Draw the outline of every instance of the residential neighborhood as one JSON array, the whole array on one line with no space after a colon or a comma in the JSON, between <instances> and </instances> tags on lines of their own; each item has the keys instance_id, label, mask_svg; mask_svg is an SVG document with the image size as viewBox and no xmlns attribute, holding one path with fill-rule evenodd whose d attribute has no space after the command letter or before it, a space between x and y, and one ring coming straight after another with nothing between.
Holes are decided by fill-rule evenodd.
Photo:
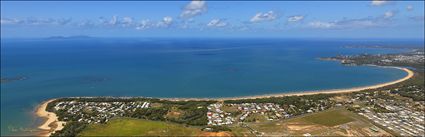
<instances>
[{"instance_id":1,"label":"residential neighborhood","mask_svg":"<svg viewBox=\"0 0 425 137\"><path fill-rule=\"evenodd\" d=\"M71 118L77 119L76 121L80 122L91 123L103 123L108 122L109 119L118 116L122 116L130 111L134 111L137 109L148 109L151 103L147 102L85 102L69 101L64 102L60 102L55 105L54 109L60 113L66 113L62 120L71 120Z\"/></svg>"}]
</instances>

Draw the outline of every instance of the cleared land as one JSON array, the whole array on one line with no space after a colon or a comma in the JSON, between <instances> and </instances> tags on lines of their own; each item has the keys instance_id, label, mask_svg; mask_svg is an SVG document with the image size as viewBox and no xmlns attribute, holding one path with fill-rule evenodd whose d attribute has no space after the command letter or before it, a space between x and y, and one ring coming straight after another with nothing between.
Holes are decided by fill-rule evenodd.
<instances>
[{"instance_id":1,"label":"cleared land","mask_svg":"<svg viewBox=\"0 0 425 137\"><path fill-rule=\"evenodd\" d=\"M309 134L315 136L390 136L390 134L381 129L377 128L367 120L360 116L342 108L339 108L317 113L309 114L302 116L286 120L274 121L265 121L260 123L250 122L252 123L247 123L249 127L256 130L266 136L301 136ZM250 134L245 130L233 130L238 132L237 135L246 134ZM376 131L371 130L376 128Z\"/></svg>"},{"instance_id":2,"label":"cleared land","mask_svg":"<svg viewBox=\"0 0 425 137\"><path fill-rule=\"evenodd\" d=\"M119 118L112 120L106 124L95 124L91 125L80 134L80 136L183 136L181 135L188 136L194 136L201 135L202 131L200 129L191 127L186 127L182 125L171 123L156 121L152 121L139 119L123 118Z\"/></svg>"},{"instance_id":3,"label":"cleared land","mask_svg":"<svg viewBox=\"0 0 425 137\"><path fill-rule=\"evenodd\" d=\"M334 126L354 121L354 119L348 116L347 117L346 111L338 110L333 110L329 111L321 113L320 112L316 114L303 117L302 119L309 122L326 126Z\"/></svg>"}]
</instances>

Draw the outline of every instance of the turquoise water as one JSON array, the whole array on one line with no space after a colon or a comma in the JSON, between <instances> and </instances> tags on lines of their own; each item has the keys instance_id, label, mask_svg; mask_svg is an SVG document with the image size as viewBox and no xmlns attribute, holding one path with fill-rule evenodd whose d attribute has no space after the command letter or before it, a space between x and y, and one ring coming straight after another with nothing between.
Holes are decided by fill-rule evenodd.
<instances>
[{"instance_id":1,"label":"turquoise water","mask_svg":"<svg viewBox=\"0 0 425 137\"><path fill-rule=\"evenodd\" d=\"M345 66L333 61L322 61L316 58L321 57L328 57L343 54L376 53L389 53L398 52L402 50L381 49L343 48L348 45L406 43L402 41L391 42L356 40L301 40L271 39L129 39L88 38L90 39L59 39L55 40L39 39L9 39L1 41L1 77L25 76L29 79L1 84L1 135L27 135L32 133L22 131L28 129L34 129L41 121L32 114L36 105L48 98L76 96L134 96L157 97L227 97L270 94L297 91L345 88L369 85L391 81L404 77L406 73L397 69L361 66Z\"/></svg>"}]
</instances>

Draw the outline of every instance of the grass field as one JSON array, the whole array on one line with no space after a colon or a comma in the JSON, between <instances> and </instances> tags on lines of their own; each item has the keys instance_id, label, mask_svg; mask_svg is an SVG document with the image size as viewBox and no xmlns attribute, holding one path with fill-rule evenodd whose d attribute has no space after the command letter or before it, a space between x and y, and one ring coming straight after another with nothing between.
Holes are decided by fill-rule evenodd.
<instances>
[{"instance_id":1,"label":"grass field","mask_svg":"<svg viewBox=\"0 0 425 137\"><path fill-rule=\"evenodd\" d=\"M224 105L221 109L226 112L233 113L235 113L239 111L237 107L235 106L228 106Z\"/></svg>"},{"instance_id":2,"label":"grass field","mask_svg":"<svg viewBox=\"0 0 425 137\"><path fill-rule=\"evenodd\" d=\"M348 113L344 110L338 109L339 110L334 110L323 112L318 113L313 115L306 116L302 118L303 120L317 124L323 125L326 126L334 126L354 121L354 119L348 116L344 113Z\"/></svg>"},{"instance_id":3,"label":"grass field","mask_svg":"<svg viewBox=\"0 0 425 137\"><path fill-rule=\"evenodd\" d=\"M252 114L248 116L245 120L247 122L263 122L267 121L266 117L263 115L256 113L257 114Z\"/></svg>"},{"instance_id":4,"label":"grass field","mask_svg":"<svg viewBox=\"0 0 425 137\"><path fill-rule=\"evenodd\" d=\"M91 125L87 128L81 133L78 135L83 136L195 136L200 134L201 130L197 128L190 127L186 127L183 125L171 123L156 121L152 121L139 119L123 118L118 118L112 120L106 124L95 124Z\"/></svg>"}]
</instances>

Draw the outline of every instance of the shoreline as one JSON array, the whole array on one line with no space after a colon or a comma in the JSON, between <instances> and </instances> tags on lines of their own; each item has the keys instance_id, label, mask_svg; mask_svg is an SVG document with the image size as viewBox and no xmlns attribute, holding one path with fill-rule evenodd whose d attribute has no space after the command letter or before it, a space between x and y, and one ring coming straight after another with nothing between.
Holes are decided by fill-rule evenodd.
<instances>
[{"instance_id":1,"label":"shoreline","mask_svg":"<svg viewBox=\"0 0 425 137\"><path fill-rule=\"evenodd\" d=\"M379 66L380 67L395 68L407 72L407 75L403 78L388 82L367 86L339 89L315 90L305 91L300 91L272 94L257 95L249 96L230 97L216 98L158 98L158 99L174 101L216 101L233 100L250 99L269 98L273 97L296 96L310 95L321 94L330 94L345 93L349 93L361 91L369 89L376 89L392 85L408 80L414 76L414 72L406 68L401 67ZM48 118L43 124L38 127L39 129L44 130L40 136L49 136L56 131L63 129L65 122L59 120L55 113L46 111L47 104L57 99L51 99L44 102L38 107L35 114L39 117ZM56 127L51 127L50 124L56 124ZM71 98L73 97L68 97Z\"/></svg>"},{"instance_id":2,"label":"shoreline","mask_svg":"<svg viewBox=\"0 0 425 137\"><path fill-rule=\"evenodd\" d=\"M405 71L407 74L405 77L392 81L373 85L349 88L341 89L332 89L320 90L300 91L290 92L284 93L270 94L254 96L236 97L224 98L220 98L220 100L232 100L247 99L268 98L273 97L294 96L312 95L319 94L331 94L344 93L348 93L357 92L370 89L376 89L396 84L407 80L413 77L414 76L414 72L406 68L400 67L380 66L377 67L393 68Z\"/></svg>"},{"instance_id":3,"label":"shoreline","mask_svg":"<svg viewBox=\"0 0 425 137\"><path fill-rule=\"evenodd\" d=\"M376 89L396 84L407 80L413 77L414 76L414 72L413 71L409 69L404 67L384 66L370 65L365 65L368 66L387 68L392 68L401 70L407 73L407 75L402 78L395 80L387 82L372 85L355 87L350 88L332 89L317 90L297 91L290 92L274 93L270 94L254 95L245 96L227 97L212 97L208 98L196 97L177 97L173 98L161 97L151 97L135 96L131 96L133 97L152 98L164 100L177 101L217 101L232 100L249 99L268 98L273 97L294 96L310 95L319 94L328 94L345 93L349 93L361 91L371 89ZM68 98L87 98L106 97L104 96L81 96L77 97L65 97Z\"/></svg>"},{"instance_id":4,"label":"shoreline","mask_svg":"<svg viewBox=\"0 0 425 137\"><path fill-rule=\"evenodd\" d=\"M248 96L226 97L212 98L158 98L161 99L175 101L180 101L199 100L199 101L206 100L215 100L219 101L232 100L251 99L268 98L274 97L293 96L313 95L318 94L328 94L345 93L349 93L361 91L371 89L376 89L396 84L407 80L413 77L415 73L411 70L407 68L401 67L385 66L367 65L370 66L380 67L387 68L392 68L402 70L406 72L408 74L404 77L393 81L382 83L367 86L353 87L351 88L333 89L317 90L299 91L290 92L271 94L256 95Z\"/></svg>"},{"instance_id":5,"label":"shoreline","mask_svg":"<svg viewBox=\"0 0 425 137\"><path fill-rule=\"evenodd\" d=\"M55 100L56 99L51 99L49 100L44 102L40 105L37 108L35 114L39 117L46 118L46 121L41 125L37 128L42 130L40 134L37 136L49 136L56 131L62 130L65 127L62 125L66 123L58 120L58 118L55 113L46 111L47 105L51 102ZM51 125L53 124L54 126Z\"/></svg>"}]
</instances>

